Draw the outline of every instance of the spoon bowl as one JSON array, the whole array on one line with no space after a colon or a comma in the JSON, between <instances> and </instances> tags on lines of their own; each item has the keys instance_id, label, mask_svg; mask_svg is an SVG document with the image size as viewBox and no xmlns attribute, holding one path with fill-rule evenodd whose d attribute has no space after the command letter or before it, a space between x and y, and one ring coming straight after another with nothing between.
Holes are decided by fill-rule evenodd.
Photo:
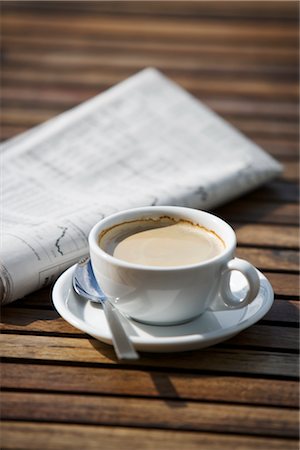
<instances>
[{"instance_id":1,"label":"spoon bowl","mask_svg":"<svg viewBox=\"0 0 300 450\"><path fill-rule=\"evenodd\" d=\"M90 301L101 304L111 331L113 344L118 359L130 359L132 360L140 358L138 354L134 348L132 343L121 322L118 311L111 302L116 299L111 299L106 296L96 281L89 256L79 261L75 269L72 281L75 292L82 297Z\"/></svg>"}]
</instances>

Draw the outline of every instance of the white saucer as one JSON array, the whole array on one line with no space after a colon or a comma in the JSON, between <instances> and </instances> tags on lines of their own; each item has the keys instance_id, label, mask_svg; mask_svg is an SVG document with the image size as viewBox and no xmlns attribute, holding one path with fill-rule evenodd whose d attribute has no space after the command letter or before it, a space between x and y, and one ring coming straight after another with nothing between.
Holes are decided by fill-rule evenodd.
<instances>
[{"instance_id":1,"label":"white saucer","mask_svg":"<svg viewBox=\"0 0 300 450\"><path fill-rule=\"evenodd\" d=\"M199 349L210 346L230 338L258 321L266 314L273 304L274 294L270 284L263 274L258 271L261 284L259 293L251 304L238 310L229 310L207 311L192 321L181 325L165 326L157 326L147 325L130 320L122 319L134 345L137 350L149 352L172 352ZM68 322L82 331L105 343L112 344L111 334L101 306L83 299L74 292L72 286L72 277L75 267L74 265L60 276L55 285L52 293L54 306L60 315ZM233 271L231 279L231 288L237 292L245 289L246 281L240 273Z\"/></svg>"}]
</instances>

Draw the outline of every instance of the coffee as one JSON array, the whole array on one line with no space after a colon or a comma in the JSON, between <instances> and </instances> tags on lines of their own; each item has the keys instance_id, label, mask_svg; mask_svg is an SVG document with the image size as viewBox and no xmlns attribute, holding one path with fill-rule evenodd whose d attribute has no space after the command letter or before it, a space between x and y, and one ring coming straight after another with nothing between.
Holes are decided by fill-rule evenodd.
<instances>
[{"instance_id":1,"label":"coffee","mask_svg":"<svg viewBox=\"0 0 300 450\"><path fill-rule=\"evenodd\" d=\"M174 206L149 206L119 212L103 219L92 228L89 235L89 245L92 267L97 281L106 295L115 299L114 306L124 314L143 323L159 325L172 325L186 322L195 318L208 309L242 309L255 299L260 289L260 279L255 268L248 262L234 257L236 246L236 237L232 228L223 220L204 211ZM230 275L232 271L238 271L246 278L248 287L237 295L231 291ZM128 240L138 254L138 259L133 260L127 248L123 256L119 253ZM128 259L137 263L127 262ZM152 352L157 347L151 347Z\"/></svg>"},{"instance_id":2,"label":"coffee","mask_svg":"<svg viewBox=\"0 0 300 450\"><path fill-rule=\"evenodd\" d=\"M221 238L212 231L200 226L184 220L177 220L167 217L163 217L158 220L148 219L130 222L115 226L101 237L99 243L101 247L117 258L132 263L147 266L171 267L195 264L209 260L222 253L225 247Z\"/></svg>"}]
</instances>

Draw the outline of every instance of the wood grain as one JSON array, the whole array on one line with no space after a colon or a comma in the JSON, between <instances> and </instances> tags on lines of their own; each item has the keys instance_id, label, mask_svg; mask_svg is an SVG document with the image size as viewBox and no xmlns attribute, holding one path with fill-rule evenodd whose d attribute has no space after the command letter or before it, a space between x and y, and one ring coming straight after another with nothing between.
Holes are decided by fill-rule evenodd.
<instances>
[{"instance_id":1,"label":"wood grain","mask_svg":"<svg viewBox=\"0 0 300 450\"><path fill-rule=\"evenodd\" d=\"M4 84L11 83L21 84L31 86L36 85L45 88L53 84L62 87L68 86L78 89L87 84L101 91L110 87L115 84L120 82L145 66L141 65L138 68L131 70L120 68L118 70L102 67L100 71L96 69L87 70L84 66L80 72L74 70L66 73L64 70L51 70L38 71L34 68L21 68L17 71L5 66L2 70L2 79ZM174 72L169 70L164 72L184 88L197 96L205 92L215 93L215 95L224 94L230 91L234 95L255 96L258 98L272 98L284 100L296 100L298 93L298 86L297 82L290 82L284 85L279 81L270 80L269 82L247 79L249 80L215 79L208 75L199 76L199 74L194 76L190 75L178 75Z\"/></svg>"},{"instance_id":2,"label":"wood grain","mask_svg":"<svg viewBox=\"0 0 300 450\"><path fill-rule=\"evenodd\" d=\"M212 3L208 1L196 2L188 0L184 2L167 2L163 3L158 0L149 2L149 4L141 2L126 2L118 0L112 4L110 1L96 2L90 3L87 9L87 4L83 1L79 1L72 5L66 1L60 2L60 11L69 13L79 12L80 14L113 13L136 15L140 14L153 16L154 15L172 17L221 17L223 20L237 18L242 21L252 19L259 20L263 19L272 20L284 19L292 20L297 17L298 9L297 1L275 2L271 7L269 1L265 0L258 2L244 1L237 6L235 2L230 2L216 1ZM2 1L6 9L14 12L22 10L33 12L40 11L50 13L57 13L57 6L54 6L52 2L44 2L36 4L34 1L14 1L13 7L9 1Z\"/></svg>"},{"instance_id":3,"label":"wood grain","mask_svg":"<svg viewBox=\"0 0 300 450\"><path fill-rule=\"evenodd\" d=\"M11 330L15 329L16 331L19 327L30 326L32 322L36 327L40 321L41 327L45 332L44 325L47 330L52 329L52 325L47 317L50 317L50 321L57 319L57 313L52 312L53 306L48 294L48 289L46 288L6 306L2 311L1 321L2 319L1 327L5 328L9 326ZM275 322L298 324L299 322L299 314L300 302L296 300L280 299L275 299L273 306L263 319L264 322ZM49 315L44 316L44 311L48 311ZM74 327L70 326L69 330L75 330ZM37 309L37 314L34 310Z\"/></svg>"},{"instance_id":4,"label":"wood grain","mask_svg":"<svg viewBox=\"0 0 300 450\"><path fill-rule=\"evenodd\" d=\"M10 50L43 51L50 55L56 54L77 54L81 52L89 55L100 56L112 55L116 56L122 55L160 58L163 55L167 54L179 58L192 58L199 63L209 61L221 63L243 63L238 71L243 70L244 64L255 64L262 72L268 70L268 65L275 67L281 73L295 73L295 66L298 60L298 52L296 46L275 47L270 43L261 42L257 45L250 41L244 42L241 46L238 41L233 43L225 42L212 42L208 40L197 42L172 42L128 39L126 35L119 39L107 37L97 40L89 36L64 36L64 47L61 46L61 37L53 34L40 35L38 40L30 34L26 35L18 35L9 28L2 30L7 50L6 58L9 58ZM283 109L271 112L271 116L284 113L284 102ZM241 106L240 110L252 108L251 103ZM279 67L283 62L287 68Z\"/></svg>"},{"instance_id":5,"label":"wood grain","mask_svg":"<svg viewBox=\"0 0 300 450\"><path fill-rule=\"evenodd\" d=\"M136 363L140 367L148 366L173 369L184 368L184 370L205 371L215 371L223 373L251 374L270 375L284 377L298 377L298 360L297 355L276 351L269 352L266 350L260 351L245 349L244 350L214 347L200 351L184 352L180 354L150 354L143 353L142 358ZM8 334L1 334L0 339L1 345L1 356L8 358L20 358L34 360L65 361L65 362L118 365L114 352L111 346L92 339L82 339L48 336L39 336ZM133 365L129 361L127 365Z\"/></svg>"},{"instance_id":6,"label":"wood grain","mask_svg":"<svg viewBox=\"0 0 300 450\"><path fill-rule=\"evenodd\" d=\"M171 354L143 354L139 362L124 364L117 361L112 347L89 337L60 318L53 308L50 288L45 288L6 307L2 310L1 337L3 407L1 448L19 450L116 449L206 449L211 450L298 449L299 360L297 353L299 346L299 107L298 73L299 69L299 4L295 1L137 2L125 1L81 2L26 2L2 2L2 82L1 139L5 140L92 97L144 67L154 65L214 110L283 164L284 172L280 178L213 211L234 226L239 244L237 254L255 264L269 279L275 292L275 304L261 321L230 340L205 350Z\"/></svg>"},{"instance_id":7,"label":"wood grain","mask_svg":"<svg viewBox=\"0 0 300 450\"><path fill-rule=\"evenodd\" d=\"M300 309L300 305L298 301L286 300L275 300L275 301L270 311L264 316L263 320L264 322L269 321L275 321L287 323L291 322L292 323L299 324L300 315L299 317Z\"/></svg>"},{"instance_id":8,"label":"wood grain","mask_svg":"<svg viewBox=\"0 0 300 450\"><path fill-rule=\"evenodd\" d=\"M248 200L254 200L259 202L264 201L268 201L272 203L276 202L283 203L297 203L299 198L299 184L295 182L288 182L283 179L271 182L266 185L259 188L248 195ZM277 240L275 238L272 245L276 247ZM276 235L278 235L276 227L274 227ZM285 233L284 229L281 229L282 235ZM295 236L297 237L297 230L295 230L296 234ZM292 161L297 164L296 160ZM289 247L288 242L286 247ZM291 231L292 235L293 233L292 229Z\"/></svg>"},{"instance_id":9,"label":"wood grain","mask_svg":"<svg viewBox=\"0 0 300 450\"><path fill-rule=\"evenodd\" d=\"M6 331L15 332L19 331L23 333L46 333L74 335L83 336L84 333L70 325L59 316L57 312L52 311L9 308L5 308L1 320L0 328L2 332ZM254 325L249 330L245 330L236 337L226 342L226 346L237 345L241 345L268 348L297 350L299 333L296 328L284 327L273 327L260 325L256 326ZM299 309L294 306L294 317L299 313Z\"/></svg>"},{"instance_id":10,"label":"wood grain","mask_svg":"<svg viewBox=\"0 0 300 450\"><path fill-rule=\"evenodd\" d=\"M174 19L170 21L163 18L137 18L125 16L121 18L103 14L96 17L92 15L86 18L75 14L70 22L65 16L58 17L48 16L44 14L36 13L28 17L8 12L3 19L3 30L13 27L16 34L38 31L42 34L55 30L56 35L68 35L76 30L77 36L91 34L101 37L107 35L115 38L126 33L127 37L145 39L150 36L155 40L162 39L176 41L196 41L205 38L215 41L234 42L238 36L240 44L250 39L254 42L267 42L276 43L280 46L284 45L297 46L297 25L293 23L270 24L267 28L264 23L255 22L250 24L234 22L228 23L216 18L207 22L203 20L200 27L197 20ZM30 19L34 17L36 20L32 26Z\"/></svg>"},{"instance_id":11,"label":"wood grain","mask_svg":"<svg viewBox=\"0 0 300 450\"><path fill-rule=\"evenodd\" d=\"M32 333L41 333L66 334L82 336L85 335L80 330L76 329L60 318L56 312L52 311L22 309L6 308L2 317L2 322L0 326L2 332L8 331ZM252 326L251 329L243 332L238 336L226 343L227 346L233 345L240 345L286 349L297 350L298 346L297 340L298 336L298 330L293 328L272 328L260 325L261 326ZM294 316L299 312L298 308L294 307Z\"/></svg>"},{"instance_id":12,"label":"wood grain","mask_svg":"<svg viewBox=\"0 0 300 450\"><path fill-rule=\"evenodd\" d=\"M192 430L222 432L233 432L238 426L240 434L298 437L298 415L297 410L287 409L283 415L281 408L271 407L228 405L220 404L215 409L214 404L191 402L178 403L174 400L152 400L129 398L124 399L105 396L92 396L81 395L26 393L2 392L2 418L8 420L23 420L56 422L83 423L118 426L127 426L133 423L138 427L184 430ZM123 414L116 414L116 410L121 410Z\"/></svg>"},{"instance_id":13,"label":"wood grain","mask_svg":"<svg viewBox=\"0 0 300 450\"><path fill-rule=\"evenodd\" d=\"M122 396L148 397L217 402L272 406L297 407L298 402L297 394L300 390L297 381L261 379L246 377L214 375L160 371L125 369L96 367L72 367L55 365L4 363L2 367L2 389L29 390L68 392Z\"/></svg>"},{"instance_id":14,"label":"wood grain","mask_svg":"<svg viewBox=\"0 0 300 450\"><path fill-rule=\"evenodd\" d=\"M251 224L247 224L231 223L237 235L237 239L239 246L247 245L256 246L267 246L275 248L278 247L287 249L290 248L299 248L299 231L298 227L292 226L286 226L272 225L271 229L269 225L255 223ZM257 193L258 197L261 194Z\"/></svg>"},{"instance_id":15,"label":"wood grain","mask_svg":"<svg viewBox=\"0 0 300 450\"><path fill-rule=\"evenodd\" d=\"M58 108L62 111L68 109L82 102L99 93L96 89L92 89L87 86L80 90L73 90L67 87L64 90L54 86L50 86L46 89L42 89L38 87L29 87L25 88L21 85L10 86L9 83L2 95L2 102L4 106L20 106L33 108ZM297 102L276 102L275 100L259 101L245 102L243 98L232 99L229 92L225 98L217 98L212 95L207 95L202 96L201 100L218 113L227 117L251 118L255 117L265 121L274 119L280 119L287 122L292 121L293 123L297 121L299 115L298 113ZM285 143L278 141L278 138L273 141L269 138L266 145L266 138L256 138L261 140L263 146L269 145L268 149L271 153L273 148L277 148L284 147ZM297 145L289 140L289 145L294 151L294 157L298 154L297 149Z\"/></svg>"},{"instance_id":16,"label":"wood grain","mask_svg":"<svg viewBox=\"0 0 300 450\"><path fill-rule=\"evenodd\" d=\"M262 146L266 150L283 161L289 158L294 160L298 158L299 154L298 144L297 140L293 139L280 139L276 138L272 139L272 136L267 138L265 137L261 137L257 138L254 136L253 138L257 144Z\"/></svg>"},{"instance_id":17,"label":"wood grain","mask_svg":"<svg viewBox=\"0 0 300 450\"><path fill-rule=\"evenodd\" d=\"M293 271L299 271L299 255L298 251L294 251L273 249L271 250L265 249L245 248L239 247L236 252L237 256L246 259L258 268L264 270Z\"/></svg>"},{"instance_id":18,"label":"wood grain","mask_svg":"<svg viewBox=\"0 0 300 450\"><path fill-rule=\"evenodd\" d=\"M295 203L284 203L284 204L272 202L261 201L259 202L251 200L244 196L243 198L214 210L214 213L225 218L225 220L233 222L260 223L266 223L271 225L275 224L290 225L298 226L299 222L299 205Z\"/></svg>"},{"instance_id":19,"label":"wood grain","mask_svg":"<svg viewBox=\"0 0 300 450\"><path fill-rule=\"evenodd\" d=\"M275 293L275 296L282 297L288 297L286 298L292 297L298 299L300 294L300 280L299 275L295 274L271 273L264 270L264 274L268 279L271 283L273 289Z\"/></svg>"},{"instance_id":20,"label":"wood grain","mask_svg":"<svg viewBox=\"0 0 300 450\"><path fill-rule=\"evenodd\" d=\"M262 65L250 60L245 61L243 65L239 65L237 61L232 61L228 58L220 61L208 56L204 59L195 58L194 56L184 55L179 59L177 55L171 54L167 60L161 55L157 54L147 55L142 51L141 54L120 52L102 53L100 60L94 60L98 53L80 51L64 53L59 49L49 52L45 52L44 49L36 48L33 51L29 49L26 52L23 46L22 51L16 51L15 47L11 47L5 56L5 63L11 65L20 65L25 67L58 68L62 67L66 70L81 70L83 65L86 69L99 69L103 67L109 67L126 68L132 70L137 70L142 66L158 66L163 70L173 70L183 74L187 70L191 73L209 73L214 74L222 68L224 77L237 73L247 78L254 77L263 77L268 78L275 73L282 78L289 80L296 80L297 76L297 69L294 64L286 65L283 67L277 64Z\"/></svg>"},{"instance_id":21,"label":"wood grain","mask_svg":"<svg viewBox=\"0 0 300 450\"><path fill-rule=\"evenodd\" d=\"M109 450L119 448L130 449L134 446L142 450L153 450L153 448L162 448L166 450L181 450L185 448L196 450L203 448L210 450L231 450L235 448L241 450L250 450L265 449L266 442L269 450L298 450L298 441L293 439L270 438L266 439L261 437L233 435L229 434L185 431L145 429L132 427L89 426L75 425L22 422L7 421L2 424L2 441L6 449L17 450L23 450L27 449L38 450L42 448L46 450L60 449L69 450L99 450L99 442L101 447Z\"/></svg>"}]
</instances>

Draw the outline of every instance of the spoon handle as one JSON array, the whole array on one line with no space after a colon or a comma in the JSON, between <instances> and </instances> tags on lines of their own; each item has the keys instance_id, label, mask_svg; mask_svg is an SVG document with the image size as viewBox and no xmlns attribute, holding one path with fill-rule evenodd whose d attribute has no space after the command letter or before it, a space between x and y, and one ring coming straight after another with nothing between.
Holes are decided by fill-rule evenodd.
<instances>
[{"instance_id":1,"label":"spoon handle","mask_svg":"<svg viewBox=\"0 0 300 450\"><path fill-rule=\"evenodd\" d=\"M124 329L117 311L114 307L108 300L102 302L104 312L111 331L113 344L115 351L117 355L118 359L122 360L126 359L131 360L135 360L139 358L138 354L135 350L132 343L129 338Z\"/></svg>"}]
</instances>

